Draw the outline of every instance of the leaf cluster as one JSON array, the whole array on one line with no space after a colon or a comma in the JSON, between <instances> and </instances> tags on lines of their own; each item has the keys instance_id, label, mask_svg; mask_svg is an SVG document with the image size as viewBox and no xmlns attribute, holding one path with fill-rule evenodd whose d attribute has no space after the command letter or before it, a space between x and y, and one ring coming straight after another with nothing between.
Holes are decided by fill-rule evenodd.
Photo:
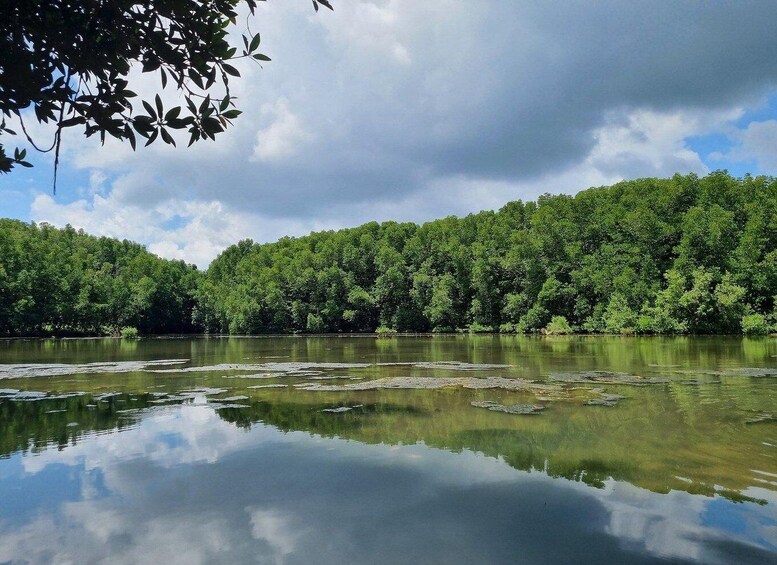
<instances>
[{"instance_id":1,"label":"leaf cluster","mask_svg":"<svg viewBox=\"0 0 777 565\"><path fill-rule=\"evenodd\" d=\"M59 152L62 129L82 127L86 136L98 135L103 143L108 136L130 143L134 150L139 139L147 145L160 138L167 144L176 145L172 130L186 130L190 144L203 139L212 139L227 128L240 113L230 92L230 78L241 76L233 62L244 58L259 63L271 60L259 51L260 35L248 31L242 34L242 48L233 47L229 41L229 29L237 23L239 5L244 4L253 16L260 0L53 0L16 0L0 2L0 115L21 120L25 135L37 150ZM129 88L128 76L133 65L139 65L144 73L155 73L159 78L162 90L171 87L183 97L184 105L165 108L159 93L147 100L137 100L137 94ZM30 108L38 122L57 124L56 134L50 147L40 147L28 134L23 121ZM8 172L17 165L28 166L20 154L7 155L0 143L0 172ZM320 4L332 9L328 1L314 0L316 11ZM2 123L0 134L16 135Z\"/></svg>"}]
</instances>

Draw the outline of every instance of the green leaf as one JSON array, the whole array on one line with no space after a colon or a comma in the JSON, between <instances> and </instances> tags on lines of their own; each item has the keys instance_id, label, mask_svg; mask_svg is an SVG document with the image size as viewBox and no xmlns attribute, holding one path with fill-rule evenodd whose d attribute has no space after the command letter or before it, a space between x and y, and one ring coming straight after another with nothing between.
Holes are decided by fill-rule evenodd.
<instances>
[{"instance_id":1,"label":"green leaf","mask_svg":"<svg viewBox=\"0 0 777 565\"><path fill-rule=\"evenodd\" d=\"M256 54L258 55L253 55L253 58L260 61L271 61L271 60L267 55L261 54Z\"/></svg>"},{"instance_id":2,"label":"green leaf","mask_svg":"<svg viewBox=\"0 0 777 565\"><path fill-rule=\"evenodd\" d=\"M136 138L132 128L130 128L129 124L125 124L124 133L125 136L128 140L134 152L136 149Z\"/></svg>"},{"instance_id":3,"label":"green leaf","mask_svg":"<svg viewBox=\"0 0 777 565\"><path fill-rule=\"evenodd\" d=\"M148 102L144 100L142 103L144 107L148 113L151 118L152 119L156 119L157 115L153 108Z\"/></svg>"},{"instance_id":4,"label":"green leaf","mask_svg":"<svg viewBox=\"0 0 777 565\"><path fill-rule=\"evenodd\" d=\"M175 107L171 109L165 114L165 121L168 121L173 120L178 117L181 111L181 107Z\"/></svg>"},{"instance_id":5,"label":"green leaf","mask_svg":"<svg viewBox=\"0 0 777 565\"><path fill-rule=\"evenodd\" d=\"M85 123L85 118L80 116L76 116L62 121L60 125L62 128L66 128Z\"/></svg>"},{"instance_id":6,"label":"green leaf","mask_svg":"<svg viewBox=\"0 0 777 565\"><path fill-rule=\"evenodd\" d=\"M160 67L161 64L159 60L153 59L155 60L148 59L143 62L142 69L144 73L153 71Z\"/></svg>"},{"instance_id":7,"label":"green leaf","mask_svg":"<svg viewBox=\"0 0 777 565\"><path fill-rule=\"evenodd\" d=\"M161 117L163 114L163 107L161 99L158 93L155 96L155 102L157 110L157 115Z\"/></svg>"},{"instance_id":8,"label":"green leaf","mask_svg":"<svg viewBox=\"0 0 777 565\"><path fill-rule=\"evenodd\" d=\"M249 47L248 45L248 52L251 53L253 52L259 47L260 43L260 35L258 32L252 39L250 45Z\"/></svg>"},{"instance_id":9,"label":"green leaf","mask_svg":"<svg viewBox=\"0 0 777 565\"><path fill-rule=\"evenodd\" d=\"M165 128L161 128L160 131L162 139L167 143L174 146L176 145L175 141Z\"/></svg>"},{"instance_id":10,"label":"green leaf","mask_svg":"<svg viewBox=\"0 0 777 565\"><path fill-rule=\"evenodd\" d=\"M155 141L159 133L159 129L157 129L153 131L153 132L146 142L145 146L149 145Z\"/></svg>"},{"instance_id":11,"label":"green leaf","mask_svg":"<svg viewBox=\"0 0 777 565\"><path fill-rule=\"evenodd\" d=\"M194 69L189 69L188 74L189 78L201 89L205 88L202 78L199 72Z\"/></svg>"},{"instance_id":12,"label":"green leaf","mask_svg":"<svg viewBox=\"0 0 777 565\"><path fill-rule=\"evenodd\" d=\"M239 77L240 75L239 71L234 67L233 66L223 62L222 66L223 70L228 74L232 76Z\"/></svg>"}]
</instances>

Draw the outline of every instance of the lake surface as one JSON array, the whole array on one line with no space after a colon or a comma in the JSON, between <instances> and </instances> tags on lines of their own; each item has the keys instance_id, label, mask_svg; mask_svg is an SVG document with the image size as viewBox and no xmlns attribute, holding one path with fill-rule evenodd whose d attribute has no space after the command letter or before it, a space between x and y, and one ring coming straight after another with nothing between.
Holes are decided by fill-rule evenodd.
<instances>
[{"instance_id":1,"label":"lake surface","mask_svg":"<svg viewBox=\"0 0 777 565\"><path fill-rule=\"evenodd\" d=\"M327 337L0 341L0 563L652 563L777 563L777 339L470 336L396 337Z\"/></svg>"}]
</instances>

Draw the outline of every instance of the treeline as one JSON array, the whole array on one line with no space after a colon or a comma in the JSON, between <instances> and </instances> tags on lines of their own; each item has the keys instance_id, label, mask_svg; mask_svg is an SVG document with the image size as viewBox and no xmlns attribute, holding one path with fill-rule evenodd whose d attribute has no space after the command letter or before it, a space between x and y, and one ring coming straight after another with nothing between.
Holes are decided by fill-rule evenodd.
<instances>
[{"instance_id":1,"label":"treeline","mask_svg":"<svg viewBox=\"0 0 777 565\"><path fill-rule=\"evenodd\" d=\"M71 228L57 229L45 224L38 225L3 219L0 223L0 335L116 335L124 328L133 328L143 333L173 333L197 331L192 322L194 294L200 272L182 262L163 260L148 252L139 244L102 237L97 238Z\"/></svg>"},{"instance_id":2,"label":"treeline","mask_svg":"<svg viewBox=\"0 0 777 565\"><path fill-rule=\"evenodd\" d=\"M308 332L480 331L567 333L765 333L777 329L777 180L766 177L734 178L721 171L702 177L677 175L670 179L642 179L583 191L574 196L542 196L535 202L511 202L497 212L483 212L462 218L451 217L425 224L374 222L352 229L323 232L262 245L246 240L226 249L203 274L181 262L162 260L135 243L93 237L77 231L0 219L0 335L111 334L130 326L145 334L193 332L244 334Z\"/></svg>"},{"instance_id":3,"label":"treeline","mask_svg":"<svg viewBox=\"0 0 777 565\"><path fill-rule=\"evenodd\" d=\"M765 177L736 179L721 171L702 177L677 175L670 179L642 179L583 191L574 196L542 196L535 202L511 202L497 212L483 212L462 218L451 217L418 226L411 223L370 223L351 229L318 233L262 245L246 240L229 248L213 262L198 286L195 322L207 331L238 334L303 332L424 331L582 332L601 333L767 333L775 322L775 295L777 291L777 180Z\"/></svg>"}]
</instances>

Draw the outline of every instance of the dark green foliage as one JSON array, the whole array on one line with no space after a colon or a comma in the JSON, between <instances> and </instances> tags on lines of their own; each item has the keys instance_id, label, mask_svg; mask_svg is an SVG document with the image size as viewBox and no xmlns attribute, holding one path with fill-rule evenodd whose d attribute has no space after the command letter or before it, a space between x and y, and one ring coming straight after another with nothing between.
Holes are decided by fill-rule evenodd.
<instances>
[{"instance_id":1,"label":"dark green foliage","mask_svg":"<svg viewBox=\"0 0 777 565\"><path fill-rule=\"evenodd\" d=\"M75 0L3 0L0 7L0 119L15 116L21 119L23 110L31 108L39 122L53 122L58 126L50 148L36 148L44 151L55 150L58 157L62 128L82 127L86 136L98 134L103 142L107 135L129 142L134 150L138 135L149 144L160 138L166 143L175 145L172 130L187 130L190 144L202 139L213 139L239 115L229 88L230 77L240 77L233 61L243 58L259 63L271 59L259 52L260 34L243 34L240 49L230 45L228 31L236 23L241 3L253 15L259 0L156 0L152 3L135 0L113 0L106 2ZM186 104L165 108L159 94L150 99L131 101L136 97L128 82L133 62L145 73L156 73L164 90L169 85L183 97ZM7 155L0 142L0 173L7 173L16 165L31 166L19 150ZM332 9L328 0L312 0L317 12L320 4ZM1 121L0 134L17 135Z\"/></svg>"},{"instance_id":2,"label":"dark green foliage","mask_svg":"<svg viewBox=\"0 0 777 565\"><path fill-rule=\"evenodd\" d=\"M193 332L197 329L192 324L193 294L199 274L195 268L178 261L163 260L149 253L140 245L126 241L89 236L72 228L56 229L44 224L37 226L13 220L0 220L0 335L118 335L122 328L130 328L141 334Z\"/></svg>"},{"instance_id":3,"label":"dark green foliage","mask_svg":"<svg viewBox=\"0 0 777 565\"><path fill-rule=\"evenodd\" d=\"M542 195L537 202L511 202L497 212L484 212L461 218L451 217L425 224L370 223L357 228L317 233L264 245L243 242L226 250L209 268L198 288L198 318L209 331L240 333L373 331L381 325L401 331L482 331L492 328L507 332L540 332L562 316L570 328L607 333L741 333L743 317L754 314L770 317L777 292L777 181L766 177L736 179L721 171L703 177L677 175L671 179L641 179L583 191L573 197Z\"/></svg>"},{"instance_id":4,"label":"dark green foliage","mask_svg":"<svg viewBox=\"0 0 777 565\"><path fill-rule=\"evenodd\" d=\"M777 181L766 177L736 179L720 171L700 179L693 175L623 182L613 186L586 190L573 197L544 195L536 202L511 202L499 211L439 220L419 226L411 223L369 223L353 229L323 232L262 245L245 240L225 250L203 275L180 262L160 260L136 244L87 236L70 228L60 230L8 220L0 221L0 335L63 333L114 333L124 326L136 327L141 334L198 331L238 334L309 332L368 332L383 327L398 331L541 332L547 328L605 333L761 333L777 322Z\"/></svg>"}]
</instances>

